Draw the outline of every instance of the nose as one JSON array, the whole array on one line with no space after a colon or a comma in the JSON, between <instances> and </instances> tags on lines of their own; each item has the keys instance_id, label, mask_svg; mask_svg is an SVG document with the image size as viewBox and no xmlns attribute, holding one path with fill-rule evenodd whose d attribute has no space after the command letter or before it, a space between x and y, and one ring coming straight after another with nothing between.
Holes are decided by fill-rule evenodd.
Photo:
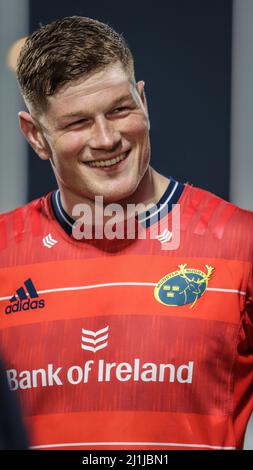
<instances>
[{"instance_id":1,"label":"nose","mask_svg":"<svg viewBox=\"0 0 253 470\"><path fill-rule=\"evenodd\" d=\"M96 149L100 149L109 150L113 148L118 144L121 139L121 135L119 131L115 128L113 123L108 120L105 116L101 116L96 119L93 128L91 137L89 143L92 148Z\"/></svg>"}]
</instances>

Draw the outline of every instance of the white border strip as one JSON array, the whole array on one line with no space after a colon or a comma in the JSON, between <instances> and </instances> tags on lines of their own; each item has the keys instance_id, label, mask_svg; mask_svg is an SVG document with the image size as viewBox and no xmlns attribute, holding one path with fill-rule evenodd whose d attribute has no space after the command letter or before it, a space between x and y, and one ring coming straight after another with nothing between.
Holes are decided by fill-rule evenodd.
<instances>
[{"instance_id":1,"label":"white border strip","mask_svg":"<svg viewBox=\"0 0 253 470\"><path fill-rule=\"evenodd\" d=\"M85 442L83 443L67 443L55 444L41 445L31 446L30 449L39 449L67 447L75 447L106 446L147 446L170 447L177 447L198 448L205 448L219 450L233 450L237 448L233 446L218 446L206 444L197 444L175 443L148 442Z\"/></svg>"},{"instance_id":2,"label":"white border strip","mask_svg":"<svg viewBox=\"0 0 253 470\"><path fill-rule=\"evenodd\" d=\"M246 295L246 292L237 290L236 289L232 289L216 288L206 288L206 291L224 292L234 293L238 293L242 295Z\"/></svg>"},{"instance_id":3,"label":"white border strip","mask_svg":"<svg viewBox=\"0 0 253 470\"><path fill-rule=\"evenodd\" d=\"M0 29L1 33L0 54L1 81L0 86L0 120L1 124L0 129L1 154L0 163L0 213L9 211L28 202L28 195L27 191L28 181L28 173L27 169L28 161L28 152L27 145L19 127L17 115L19 110L24 109L24 104L13 73L7 65L8 56L12 45L19 39L28 35L29 31L29 0L0 0ZM16 182L10 185L10 181Z\"/></svg>"},{"instance_id":4,"label":"white border strip","mask_svg":"<svg viewBox=\"0 0 253 470\"><path fill-rule=\"evenodd\" d=\"M51 293L55 292L70 291L84 290L89 289L100 288L116 286L152 286L152 287L156 286L156 283L152 283L134 282L117 282L113 283L97 284L84 286L70 287L53 289L37 291L40 294Z\"/></svg>"},{"instance_id":5,"label":"white border strip","mask_svg":"<svg viewBox=\"0 0 253 470\"><path fill-rule=\"evenodd\" d=\"M158 284L156 283L134 282L113 282L115 283L93 284L94 285L79 286L67 287L51 289L36 291L40 294L45 294L58 292L62 292L75 291L91 289L108 287L125 286L143 286L154 287ZM220 292L236 294L246 295L246 292L241 291L234 289L212 288L207 288L206 291ZM11 295L8 296L0 297L0 301L6 300L10 300Z\"/></svg>"}]
</instances>

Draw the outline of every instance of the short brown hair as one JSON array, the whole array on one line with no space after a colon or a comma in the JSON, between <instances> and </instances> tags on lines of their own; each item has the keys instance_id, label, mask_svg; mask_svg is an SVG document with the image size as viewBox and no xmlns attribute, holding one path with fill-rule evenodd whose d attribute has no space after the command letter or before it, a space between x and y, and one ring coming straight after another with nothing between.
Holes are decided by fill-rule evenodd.
<instances>
[{"instance_id":1,"label":"short brown hair","mask_svg":"<svg viewBox=\"0 0 253 470\"><path fill-rule=\"evenodd\" d=\"M42 27L29 36L21 50L17 65L17 76L22 95L27 102L39 113L47 108L47 97L52 95L68 82L77 80L84 76L88 76L97 71L101 71L107 66L120 61L124 69L134 78L134 64L132 54L123 36L114 31L110 26L94 19L78 16L73 16L60 19Z\"/></svg>"}]
</instances>

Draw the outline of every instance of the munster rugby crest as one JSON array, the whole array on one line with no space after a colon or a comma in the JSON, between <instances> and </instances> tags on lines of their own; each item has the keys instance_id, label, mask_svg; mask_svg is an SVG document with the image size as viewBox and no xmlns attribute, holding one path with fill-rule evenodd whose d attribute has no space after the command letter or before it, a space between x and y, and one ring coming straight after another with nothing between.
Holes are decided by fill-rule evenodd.
<instances>
[{"instance_id":1,"label":"munster rugby crest","mask_svg":"<svg viewBox=\"0 0 253 470\"><path fill-rule=\"evenodd\" d=\"M194 307L194 306L197 301L204 293L215 268L205 264L206 269L206 273L200 270L186 268L188 264L180 264L178 270L168 274L159 281L155 288L154 293L156 300L164 305L171 306L181 306L191 304L190 308Z\"/></svg>"}]
</instances>

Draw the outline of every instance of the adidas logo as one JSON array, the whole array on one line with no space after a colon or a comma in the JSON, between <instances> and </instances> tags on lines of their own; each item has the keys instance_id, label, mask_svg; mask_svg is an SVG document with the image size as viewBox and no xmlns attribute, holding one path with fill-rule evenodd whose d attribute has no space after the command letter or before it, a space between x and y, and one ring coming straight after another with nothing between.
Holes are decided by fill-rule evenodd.
<instances>
[{"instance_id":1,"label":"adidas logo","mask_svg":"<svg viewBox=\"0 0 253 470\"><path fill-rule=\"evenodd\" d=\"M14 313L20 311L24 311L33 310L45 307L45 299L36 300L40 297L39 296L33 283L29 277L24 283L26 290L22 287L18 288L15 295L10 298L11 304L5 308L5 313L8 314Z\"/></svg>"}]
</instances>

